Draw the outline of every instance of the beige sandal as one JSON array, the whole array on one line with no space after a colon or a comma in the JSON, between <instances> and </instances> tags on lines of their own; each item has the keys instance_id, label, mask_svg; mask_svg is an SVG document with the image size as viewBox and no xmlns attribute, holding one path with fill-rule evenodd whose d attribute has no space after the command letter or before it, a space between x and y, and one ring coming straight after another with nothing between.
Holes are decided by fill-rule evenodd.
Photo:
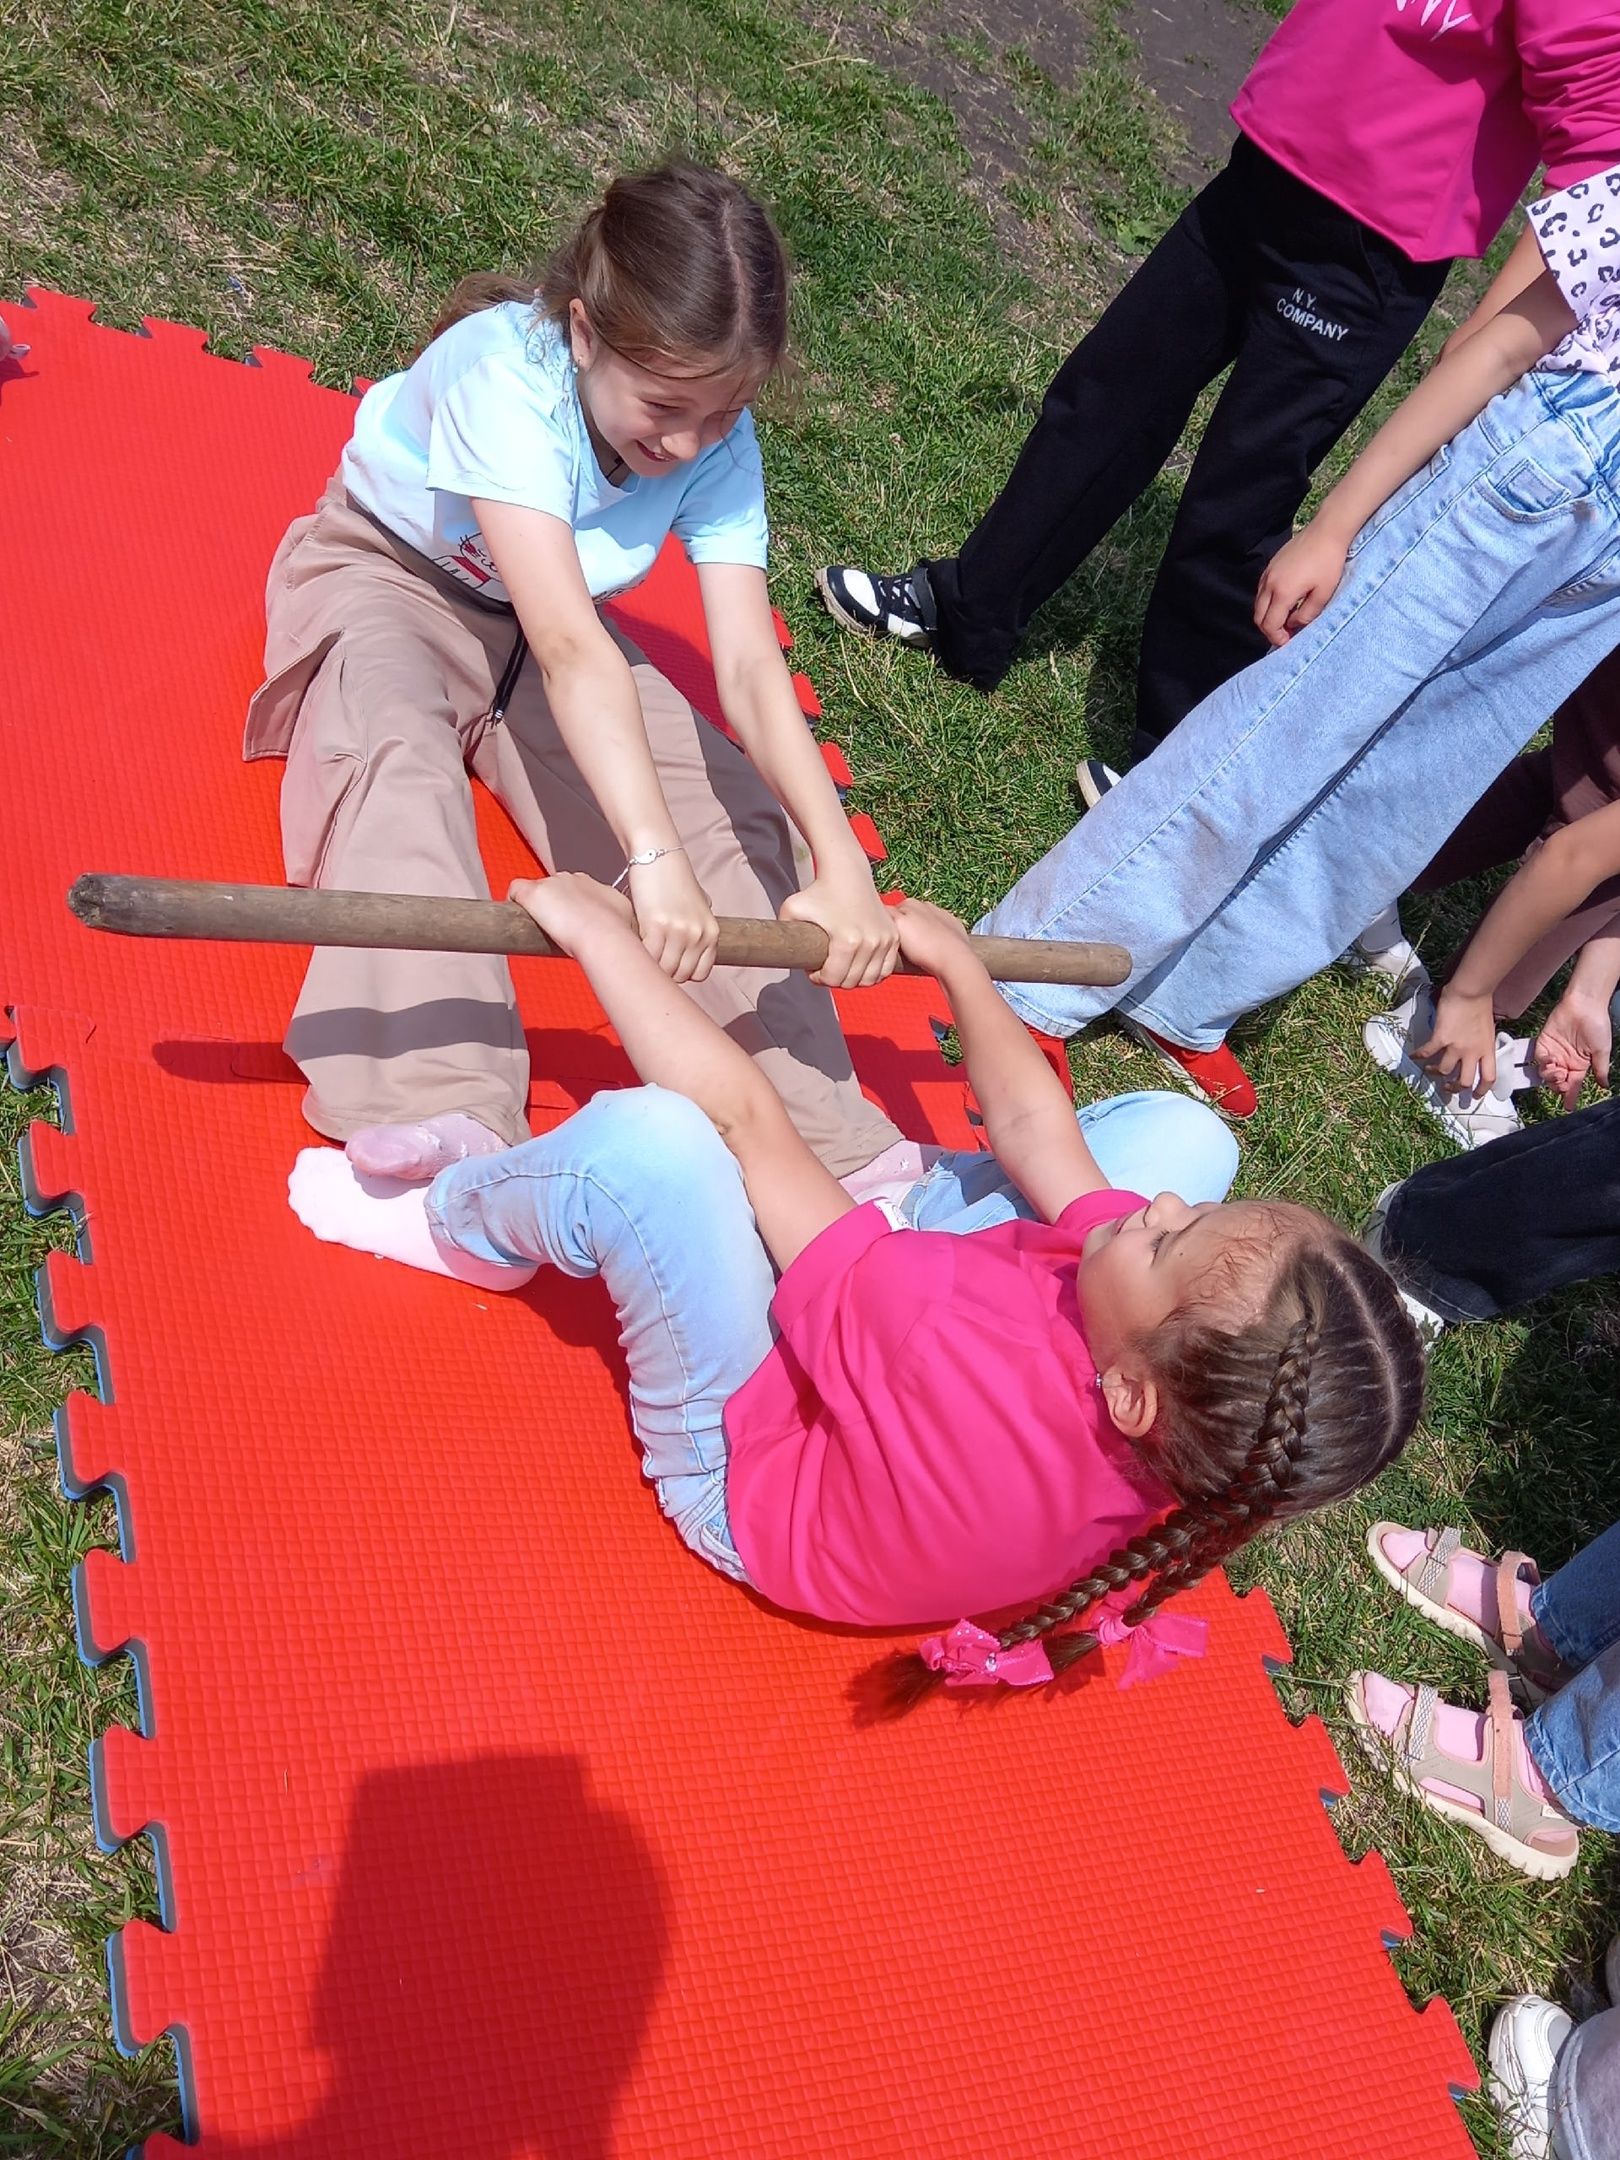
<instances>
[{"instance_id":1,"label":"beige sandal","mask_svg":"<svg viewBox=\"0 0 1620 2160\"><path fill-rule=\"evenodd\" d=\"M1395 1782L1429 1809L1481 1836L1494 1853L1524 1874L1545 1881L1560 1880L1572 1870L1580 1850L1577 1826L1530 1791L1517 1776L1513 1738L1514 1713L1504 1673L1491 1673L1485 1760L1477 1764L1460 1761L1438 1749L1431 1734L1439 1696L1432 1686L1422 1685L1403 1709L1393 1735L1382 1732L1366 1709L1363 1688L1367 1673L1352 1673L1347 1690L1349 1714L1375 1759L1387 1765ZM1474 1795L1481 1802L1478 1810L1425 1788L1427 1778Z\"/></svg>"},{"instance_id":2,"label":"beige sandal","mask_svg":"<svg viewBox=\"0 0 1620 2160\"><path fill-rule=\"evenodd\" d=\"M1460 1531L1453 1527L1425 1533L1425 1550L1401 1570L1382 1548L1385 1534L1408 1534L1406 1525L1377 1521L1367 1533L1367 1547L1375 1569L1398 1594L1440 1628L1484 1651L1494 1666L1507 1674L1513 1693L1530 1708L1535 1707L1568 1678L1559 1661L1527 1643L1513 1588L1521 1580L1538 1587L1541 1579L1536 1563L1521 1552L1509 1551L1493 1563L1475 1554L1492 1573L1498 1632L1495 1636L1447 1603L1452 1562L1465 1548Z\"/></svg>"}]
</instances>

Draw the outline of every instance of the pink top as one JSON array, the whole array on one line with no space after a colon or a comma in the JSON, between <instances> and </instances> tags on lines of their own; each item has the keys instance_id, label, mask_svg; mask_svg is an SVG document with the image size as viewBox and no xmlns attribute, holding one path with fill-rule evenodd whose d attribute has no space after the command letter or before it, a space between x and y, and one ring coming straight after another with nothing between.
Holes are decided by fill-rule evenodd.
<instances>
[{"instance_id":1,"label":"pink top","mask_svg":"<svg viewBox=\"0 0 1620 2160\"><path fill-rule=\"evenodd\" d=\"M1266 46L1231 109L1241 132L1290 172L1420 261L1482 254L1515 206L1538 164L1546 163L1548 188L1560 189L1620 160L1620 9L1615 0L1298 0Z\"/></svg>"},{"instance_id":2,"label":"pink top","mask_svg":"<svg viewBox=\"0 0 1620 2160\"><path fill-rule=\"evenodd\" d=\"M1144 1206L1141 1196L1110 1189L1078 1199L1053 1226L1019 1221L965 1235L892 1229L876 1205L855 1207L813 1241L784 1274L772 1305L779 1341L727 1406L728 1508L735 1544L755 1586L781 1606L852 1625L913 1625L1024 1604L1069 1582L1174 1504L1107 1417L1075 1295L1082 1240L1095 1226Z\"/></svg>"}]
</instances>

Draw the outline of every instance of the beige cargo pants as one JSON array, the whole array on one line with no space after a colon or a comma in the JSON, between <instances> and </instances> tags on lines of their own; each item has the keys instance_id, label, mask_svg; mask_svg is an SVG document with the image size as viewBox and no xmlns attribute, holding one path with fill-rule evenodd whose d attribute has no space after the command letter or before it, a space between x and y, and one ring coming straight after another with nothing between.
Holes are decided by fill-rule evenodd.
<instances>
[{"instance_id":1,"label":"beige cargo pants","mask_svg":"<svg viewBox=\"0 0 1620 2160\"><path fill-rule=\"evenodd\" d=\"M272 563L267 593L266 681L249 708L244 756L285 756L281 819L287 877L295 885L488 898L476 837L470 771L491 789L544 865L613 879L623 854L559 736L532 660L525 665L502 722L490 719L496 687L516 637L516 622L445 591L348 502L335 479L313 514L293 524ZM309 1083L304 1113L314 1128L338 1140L362 1127L453 1111L473 1114L510 1142L527 1138L528 1059L508 966L500 956L316 949L285 1042ZM658 775L694 872L718 914L770 917L798 883L787 818L745 756L705 721L624 637L611 632L631 667ZM862 1166L898 1138L897 1129L862 1096L829 994L798 973L720 968L689 993L768 1073L805 1140L836 1176Z\"/></svg>"}]
</instances>

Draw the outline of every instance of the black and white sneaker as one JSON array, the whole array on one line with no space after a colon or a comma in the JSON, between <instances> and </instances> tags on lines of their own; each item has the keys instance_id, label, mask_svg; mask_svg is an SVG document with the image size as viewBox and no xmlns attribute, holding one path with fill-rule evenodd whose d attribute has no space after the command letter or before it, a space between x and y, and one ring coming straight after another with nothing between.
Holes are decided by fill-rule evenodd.
<instances>
[{"instance_id":1,"label":"black and white sneaker","mask_svg":"<svg viewBox=\"0 0 1620 2160\"><path fill-rule=\"evenodd\" d=\"M899 575L874 574L854 566L832 565L817 572L815 582L828 610L845 627L876 638L893 638L904 645L931 649L932 598L921 568Z\"/></svg>"},{"instance_id":2,"label":"black and white sneaker","mask_svg":"<svg viewBox=\"0 0 1620 2160\"><path fill-rule=\"evenodd\" d=\"M1087 758L1079 761L1076 767L1075 782L1077 790L1087 809L1094 809L1105 794L1118 785L1121 775L1101 759Z\"/></svg>"}]
</instances>

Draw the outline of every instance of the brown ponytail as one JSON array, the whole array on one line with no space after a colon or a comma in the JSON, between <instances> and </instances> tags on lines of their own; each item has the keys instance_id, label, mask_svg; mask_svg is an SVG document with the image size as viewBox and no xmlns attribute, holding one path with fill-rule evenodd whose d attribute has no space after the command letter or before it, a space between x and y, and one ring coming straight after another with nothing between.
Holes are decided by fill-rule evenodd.
<instances>
[{"instance_id":1,"label":"brown ponytail","mask_svg":"<svg viewBox=\"0 0 1620 2160\"><path fill-rule=\"evenodd\" d=\"M465 316L512 300L531 301L567 338L571 304L578 298L603 342L625 357L655 367L673 360L679 370L702 374L747 369L763 381L783 368L787 354L789 269L784 246L768 214L741 184L715 169L673 159L652 170L619 176L551 260L526 279L481 272L462 280L443 308L431 334L435 338Z\"/></svg>"},{"instance_id":2,"label":"brown ponytail","mask_svg":"<svg viewBox=\"0 0 1620 2160\"><path fill-rule=\"evenodd\" d=\"M1423 1353L1417 1334L1383 1268L1342 1232L1316 1217L1319 1234L1289 1251L1265 1315L1241 1336L1176 1316L1143 1345L1166 1400L1153 1451L1154 1466L1183 1496L1183 1505L1086 1574L997 1633L1000 1649L1042 1638L1058 1675L1098 1646L1099 1636L1070 1625L1106 1595L1139 1582L1146 1586L1123 1617L1134 1626L1202 1577L1266 1526L1343 1498L1383 1468L1407 1440L1421 1409ZM945 1675L914 1652L892 1655L856 1678L851 1691L859 1723L900 1716L943 1682Z\"/></svg>"},{"instance_id":3,"label":"brown ponytail","mask_svg":"<svg viewBox=\"0 0 1620 2160\"><path fill-rule=\"evenodd\" d=\"M513 301L535 303L539 297L535 277L522 278L493 272L476 272L463 278L447 298L429 334L430 343L467 316Z\"/></svg>"}]
</instances>

